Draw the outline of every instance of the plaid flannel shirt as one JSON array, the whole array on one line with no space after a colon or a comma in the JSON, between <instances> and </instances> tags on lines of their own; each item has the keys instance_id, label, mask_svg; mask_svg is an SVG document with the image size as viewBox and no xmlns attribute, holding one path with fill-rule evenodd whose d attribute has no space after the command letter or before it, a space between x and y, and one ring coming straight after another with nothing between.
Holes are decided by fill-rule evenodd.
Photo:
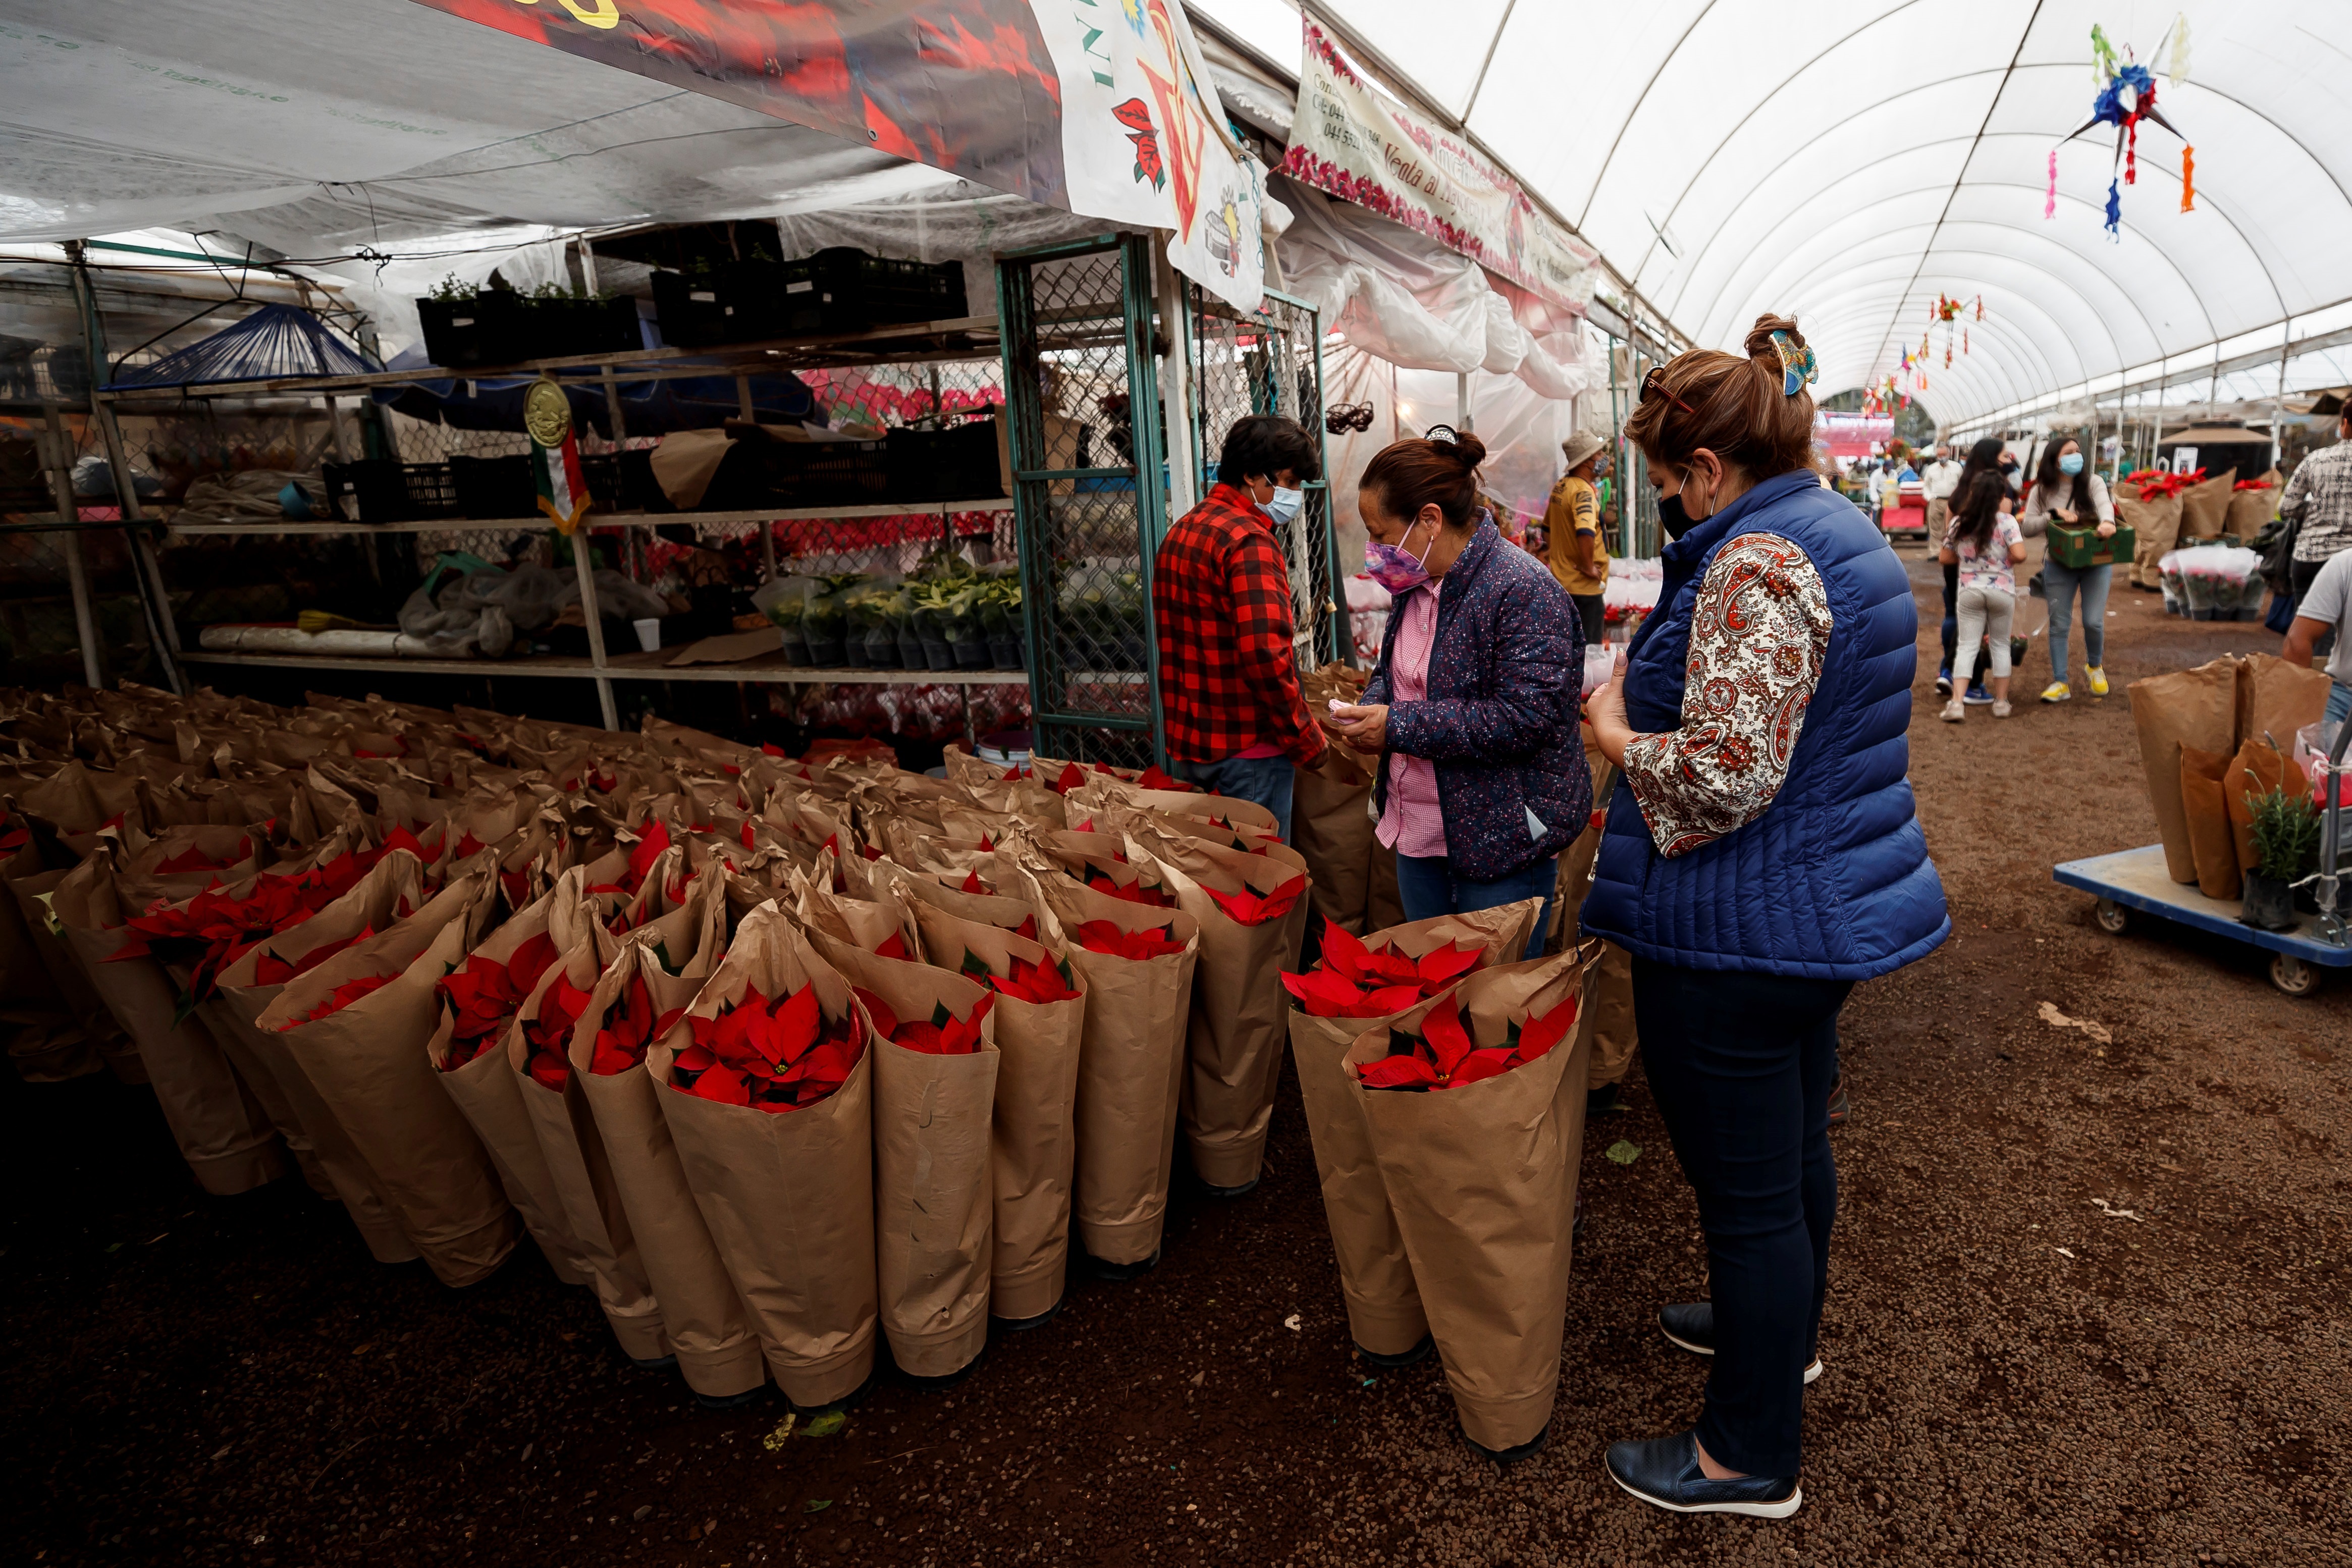
<instances>
[{"instance_id":1,"label":"plaid flannel shirt","mask_svg":"<svg viewBox=\"0 0 2352 1568\"><path fill-rule=\"evenodd\" d=\"M1295 764L1310 764L1327 749L1323 733L1306 713L1294 657L1292 598L1287 569L1267 520L1244 490L1221 483L1169 530L1155 557L1153 591L1158 628L1160 694L1170 757L1196 763L1223 761L1262 741L1279 747Z\"/></svg>"}]
</instances>

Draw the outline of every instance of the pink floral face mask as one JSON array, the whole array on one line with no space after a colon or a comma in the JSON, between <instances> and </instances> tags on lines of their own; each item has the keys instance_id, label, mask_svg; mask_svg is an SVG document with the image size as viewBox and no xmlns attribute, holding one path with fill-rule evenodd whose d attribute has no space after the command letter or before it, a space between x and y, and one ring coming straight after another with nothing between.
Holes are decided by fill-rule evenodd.
<instances>
[{"instance_id":1,"label":"pink floral face mask","mask_svg":"<svg viewBox=\"0 0 2352 1568\"><path fill-rule=\"evenodd\" d=\"M1436 535L1433 529L1429 543L1418 558L1400 546L1368 540L1365 549L1366 573L1392 595L1402 595L1431 580L1424 563L1433 546Z\"/></svg>"}]
</instances>

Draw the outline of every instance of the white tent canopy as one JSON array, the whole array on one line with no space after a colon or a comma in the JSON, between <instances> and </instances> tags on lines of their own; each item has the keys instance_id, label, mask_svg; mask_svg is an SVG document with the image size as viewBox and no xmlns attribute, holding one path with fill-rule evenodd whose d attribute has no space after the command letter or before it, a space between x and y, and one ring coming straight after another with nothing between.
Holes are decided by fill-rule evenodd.
<instances>
[{"instance_id":1,"label":"white tent canopy","mask_svg":"<svg viewBox=\"0 0 2352 1568\"><path fill-rule=\"evenodd\" d=\"M1313 0L1308 8L1357 53L1466 130L1595 246L1654 313L1700 345L1735 347L1758 314L1794 313L1821 357L1823 391L1879 382L1917 345L1937 294L1985 302L1984 320L1968 319L1970 351L1945 370L1939 329L1921 402L1946 424L1988 424L2165 380L2179 383L2250 354L2290 360L2288 384L2336 375L2326 350L2352 319L2352 5L2251 0L2189 10L2189 72L2176 88L2154 54L2179 7L2123 0L1866 0L1834 7L1735 0L1659 0L1640 6L1458 0L1437 17L1406 0ZM2090 116L2093 24L2158 72L2159 107L2194 146L2194 211L2179 212L2182 141L2152 123L2140 127L2137 183L2123 188L2120 234L2103 228L2115 145L2112 127L2062 144ZM1192 8L1275 61L1297 60L1299 16L1285 0L1190 0ZM2058 148L2055 216L2042 215L2052 148Z\"/></svg>"}]
</instances>

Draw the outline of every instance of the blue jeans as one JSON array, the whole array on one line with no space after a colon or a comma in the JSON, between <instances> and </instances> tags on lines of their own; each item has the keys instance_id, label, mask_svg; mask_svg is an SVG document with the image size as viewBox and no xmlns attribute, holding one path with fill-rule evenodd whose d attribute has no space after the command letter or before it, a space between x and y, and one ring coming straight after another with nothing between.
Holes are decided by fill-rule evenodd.
<instances>
[{"instance_id":1,"label":"blue jeans","mask_svg":"<svg viewBox=\"0 0 2352 1568\"><path fill-rule=\"evenodd\" d=\"M1276 817L1283 842L1290 842L1294 785L1293 763L1285 756L1267 758L1230 758L1218 762L1194 762L1171 758L1172 775L1211 792L1231 798L1248 800L1266 808Z\"/></svg>"},{"instance_id":2,"label":"blue jeans","mask_svg":"<svg viewBox=\"0 0 2352 1568\"><path fill-rule=\"evenodd\" d=\"M2337 682L2332 684L2324 716L2325 723L2340 723L2352 716L2352 685Z\"/></svg>"},{"instance_id":3,"label":"blue jeans","mask_svg":"<svg viewBox=\"0 0 2352 1568\"><path fill-rule=\"evenodd\" d=\"M2076 569L2046 559L2042 572L2047 595L2049 646L2053 682L2068 679L2069 643L2074 598L2079 589L2084 623L2084 657L2087 667L2101 668L2104 663L2104 622L2113 569L2109 564Z\"/></svg>"},{"instance_id":4,"label":"blue jeans","mask_svg":"<svg viewBox=\"0 0 2352 1568\"><path fill-rule=\"evenodd\" d=\"M1484 910L1531 898L1542 898L1543 905L1522 958L1531 959L1541 956L1551 904L1558 888L1557 855L1548 856L1514 873L1491 882L1476 882L1455 877L1446 858L1396 856L1400 899L1407 923Z\"/></svg>"},{"instance_id":5,"label":"blue jeans","mask_svg":"<svg viewBox=\"0 0 2352 1568\"><path fill-rule=\"evenodd\" d=\"M1700 1442L1717 1461L1753 1476L1793 1476L1800 1469L1803 1370L1816 1352L1837 1196L1836 1168L1827 1135L1829 1092L1837 1070L1836 1019L1853 983L1753 973L1681 968L1635 957L1632 965L1634 1010L1645 1077L1685 1177L1694 1189L1708 1249L1716 1343L1696 1430Z\"/></svg>"}]
</instances>

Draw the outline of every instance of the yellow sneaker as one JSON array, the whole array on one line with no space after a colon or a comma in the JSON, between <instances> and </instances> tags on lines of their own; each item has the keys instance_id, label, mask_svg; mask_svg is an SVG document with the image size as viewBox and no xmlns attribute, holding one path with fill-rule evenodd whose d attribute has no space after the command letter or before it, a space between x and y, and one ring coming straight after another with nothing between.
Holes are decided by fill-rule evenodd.
<instances>
[{"instance_id":1,"label":"yellow sneaker","mask_svg":"<svg viewBox=\"0 0 2352 1568\"><path fill-rule=\"evenodd\" d=\"M2109 684L2101 667L2092 666L2087 671L2091 691L2095 696L2105 697L2109 692Z\"/></svg>"},{"instance_id":2,"label":"yellow sneaker","mask_svg":"<svg viewBox=\"0 0 2352 1568\"><path fill-rule=\"evenodd\" d=\"M2049 685L2040 695L2040 700L2049 705L2070 700L2072 695L2070 686L2063 681L2056 681Z\"/></svg>"}]
</instances>

